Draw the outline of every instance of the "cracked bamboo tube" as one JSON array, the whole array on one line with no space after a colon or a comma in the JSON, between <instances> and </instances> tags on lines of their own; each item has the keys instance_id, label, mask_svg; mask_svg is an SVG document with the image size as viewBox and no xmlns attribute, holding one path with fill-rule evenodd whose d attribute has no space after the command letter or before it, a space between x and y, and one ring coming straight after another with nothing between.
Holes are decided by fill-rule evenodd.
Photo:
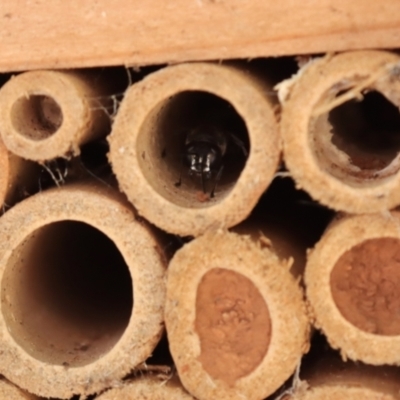
<instances>
[{"instance_id":1,"label":"cracked bamboo tube","mask_svg":"<svg viewBox=\"0 0 400 400\"><path fill-rule=\"evenodd\" d=\"M134 210L118 192L106 186L81 183L42 192L23 201L7 212L0 220L0 273L1 295L0 330L0 372L12 382L34 394L45 397L68 398L75 394L87 395L103 390L122 378L151 354L163 333L163 312L165 297L165 269L167 262L163 245L158 233L143 221L136 219Z\"/></svg>"},{"instance_id":2,"label":"cracked bamboo tube","mask_svg":"<svg viewBox=\"0 0 400 400\"><path fill-rule=\"evenodd\" d=\"M193 63L167 67L150 75L127 90L115 120L109 140L110 144L110 160L121 189L144 217L166 231L180 235L199 235L212 226L229 227L239 223L246 218L271 181L278 166L281 146L275 115L276 99L271 94L271 86L246 70L246 66L221 65L210 63ZM238 154L225 161L221 177L217 184L214 198L210 196L211 187L203 192L201 184L188 176L188 167L183 165L186 133L208 123L206 131L217 137L221 121L225 116L231 132L245 145L249 142L248 157L244 158L237 140L228 135L229 148ZM213 186L215 182L210 181L207 186Z\"/></svg>"},{"instance_id":3,"label":"cracked bamboo tube","mask_svg":"<svg viewBox=\"0 0 400 400\"><path fill-rule=\"evenodd\" d=\"M355 51L316 59L308 64L291 80L281 85L282 110L281 131L283 141L285 162L298 186L304 189L315 199L331 208L352 213L367 213L383 211L394 207L400 203L400 116L398 112L400 105L400 82L399 78L400 58L398 54L381 51Z\"/></svg>"},{"instance_id":4,"label":"cracked bamboo tube","mask_svg":"<svg viewBox=\"0 0 400 400\"><path fill-rule=\"evenodd\" d=\"M60 157L68 158L79 154L79 148L82 144L105 135L110 131L110 123L107 111L111 101L108 95L110 91L99 72L59 71L30 71L12 77L0 90L0 116L1 136L6 147L15 154L23 158L40 162Z\"/></svg>"},{"instance_id":5,"label":"cracked bamboo tube","mask_svg":"<svg viewBox=\"0 0 400 400\"><path fill-rule=\"evenodd\" d=\"M167 297L165 313L165 320L171 353L182 383L187 390L200 400L217 398L222 400L261 399L273 393L294 371L302 356L309 349L309 323L301 289L298 282L289 270L293 260L280 259L271 247L271 242L263 236L255 240L251 236L221 231L209 232L186 245L176 253L170 263L167 278Z\"/></svg>"},{"instance_id":6,"label":"cracked bamboo tube","mask_svg":"<svg viewBox=\"0 0 400 400\"><path fill-rule=\"evenodd\" d=\"M0 378L0 397L1 399L10 400L40 400L39 397L24 391L20 389L5 379L1 377Z\"/></svg>"},{"instance_id":7,"label":"cracked bamboo tube","mask_svg":"<svg viewBox=\"0 0 400 400\"><path fill-rule=\"evenodd\" d=\"M142 376L126 382L119 387L112 388L96 398L98 400L167 400L195 400L181 385L178 379L175 377L171 379L169 378L161 379L154 376Z\"/></svg>"},{"instance_id":8,"label":"cracked bamboo tube","mask_svg":"<svg viewBox=\"0 0 400 400\"><path fill-rule=\"evenodd\" d=\"M344 357L375 365L387 364L400 365L400 299L399 295L400 281L400 213L395 211L387 214L374 214L344 217L335 221L328 227L321 240L309 254L305 272L306 294L316 327L322 330L332 347L339 350Z\"/></svg>"}]
</instances>

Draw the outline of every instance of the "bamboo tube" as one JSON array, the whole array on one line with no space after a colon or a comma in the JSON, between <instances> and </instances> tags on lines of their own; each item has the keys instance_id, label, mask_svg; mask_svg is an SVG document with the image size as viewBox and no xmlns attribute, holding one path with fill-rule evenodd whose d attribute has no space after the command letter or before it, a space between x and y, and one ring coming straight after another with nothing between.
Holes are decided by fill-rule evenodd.
<instances>
[{"instance_id":1,"label":"bamboo tube","mask_svg":"<svg viewBox=\"0 0 400 400\"><path fill-rule=\"evenodd\" d=\"M70 157L79 154L79 147L86 142L105 135L110 129L110 121L106 112L112 99L106 96L110 91L102 80L99 74L94 72L89 73L65 71L31 71L12 77L0 90L0 122L2 139L9 150L20 157L36 161L43 161L53 159L57 157Z\"/></svg>"},{"instance_id":2,"label":"bamboo tube","mask_svg":"<svg viewBox=\"0 0 400 400\"><path fill-rule=\"evenodd\" d=\"M2 141L0 139L0 207L6 208L13 205L18 201L31 194L36 190L39 185L38 181L39 177L39 167L33 163L16 156L7 150Z\"/></svg>"},{"instance_id":3,"label":"bamboo tube","mask_svg":"<svg viewBox=\"0 0 400 400\"><path fill-rule=\"evenodd\" d=\"M1 292L0 335L0 372L20 387L40 396L47 397L68 398L75 394L85 395L100 391L112 385L149 356L160 339L163 329L163 311L165 296L164 272L167 261L164 250L157 234L143 221L137 220L131 206L109 187L80 183L40 193L21 202L6 213L0 220L0 272Z\"/></svg>"},{"instance_id":4,"label":"bamboo tube","mask_svg":"<svg viewBox=\"0 0 400 400\"><path fill-rule=\"evenodd\" d=\"M334 209L354 213L369 213L390 209L400 203L400 142L398 138L400 130L400 116L397 110L400 106L399 55L381 51L357 51L316 59L305 66L291 82L286 82L280 86L283 99L281 129L284 146L285 163L299 187L304 188L313 198Z\"/></svg>"},{"instance_id":5,"label":"bamboo tube","mask_svg":"<svg viewBox=\"0 0 400 400\"><path fill-rule=\"evenodd\" d=\"M270 247L271 243L264 236L258 242L246 235L241 235L220 230L214 233L210 232L195 239L177 252L171 261L168 271L165 319L170 349L183 386L198 399L262 399L273 393L292 373L309 346L309 324L301 288L289 270L293 260L281 260Z\"/></svg>"},{"instance_id":6,"label":"bamboo tube","mask_svg":"<svg viewBox=\"0 0 400 400\"><path fill-rule=\"evenodd\" d=\"M344 399L349 400L395 400L400 398L400 371L398 367L382 366L378 367L359 363L347 362L343 362L338 355L320 352L314 355L318 359L309 365L301 369L300 374L301 380L297 379L293 388L287 391L287 395L282 397L282 400L340 400Z\"/></svg>"},{"instance_id":7,"label":"bamboo tube","mask_svg":"<svg viewBox=\"0 0 400 400\"><path fill-rule=\"evenodd\" d=\"M274 97L267 94L271 87L243 68L209 63L195 63L167 67L150 75L130 88L123 99L109 138L110 146L110 160L121 189L144 217L168 232L183 235L199 235L212 226L230 227L244 220L249 214L259 198L271 181L279 163L281 146L274 114ZM206 180L207 187L203 192L199 176L197 180L188 175L189 168L184 165L185 143L188 132L204 129L214 138L222 136L228 142L227 153L224 157L221 178ZM248 141L250 145L247 160L245 154ZM215 197L211 196L212 188L216 184ZM234 154L228 155L230 148Z\"/></svg>"},{"instance_id":8,"label":"bamboo tube","mask_svg":"<svg viewBox=\"0 0 400 400\"><path fill-rule=\"evenodd\" d=\"M142 376L130 381L126 382L121 386L112 388L99 396L95 399L102 400L170 400L193 400L194 398L188 393L184 389L177 378L169 379L167 380L158 378L154 376Z\"/></svg>"},{"instance_id":9,"label":"bamboo tube","mask_svg":"<svg viewBox=\"0 0 400 400\"><path fill-rule=\"evenodd\" d=\"M36 396L32 394L25 392L9 382L5 379L1 377L0 378L0 397L1 399L10 400L38 400L40 399Z\"/></svg>"},{"instance_id":10,"label":"bamboo tube","mask_svg":"<svg viewBox=\"0 0 400 400\"><path fill-rule=\"evenodd\" d=\"M337 220L330 225L320 241L309 254L305 273L306 293L315 321L315 326L323 331L332 347L340 350L343 357L375 365L388 364L400 365L400 302L399 298L400 276L399 269L400 249L400 215L397 211L392 213L349 216Z\"/></svg>"}]
</instances>

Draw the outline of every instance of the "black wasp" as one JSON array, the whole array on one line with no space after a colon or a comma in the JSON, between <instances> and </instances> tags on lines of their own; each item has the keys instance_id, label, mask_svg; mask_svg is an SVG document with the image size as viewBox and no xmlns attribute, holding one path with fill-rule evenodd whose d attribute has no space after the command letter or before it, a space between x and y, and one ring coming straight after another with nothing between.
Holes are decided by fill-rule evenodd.
<instances>
[{"instance_id":1,"label":"black wasp","mask_svg":"<svg viewBox=\"0 0 400 400\"><path fill-rule=\"evenodd\" d=\"M206 194L206 181L211 180L214 176L214 184L209 197L214 197L217 184L221 177L224 166L224 161L226 156L229 152L233 153L233 145L240 149L246 159L248 152L243 142L232 133L218 127L210 125L202 125L188 131L185 136L184 148L182 156L182 161L183 167L188 169L189 176L195 176L200 177L203 193ZM180 187L182 179L182 170L179 179L175 186Z\"/></svg>"}]
</instances>

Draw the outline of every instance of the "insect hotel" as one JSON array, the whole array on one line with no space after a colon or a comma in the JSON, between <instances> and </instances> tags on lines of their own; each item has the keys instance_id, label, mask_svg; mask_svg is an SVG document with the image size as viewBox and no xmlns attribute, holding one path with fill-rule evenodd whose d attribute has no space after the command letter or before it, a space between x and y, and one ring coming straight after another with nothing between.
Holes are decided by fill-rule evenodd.
<instances>
[{"instance_id":1,"label":"insect hotel","mask_svg":"<svg viewBox=\"0 0 400 400\"><path fill-rule=\"evenodd\" d=\"M0 10L0 201L0 399L191 400L400 400L400 113L400 4L394 0L375 2L311 1L301 4L257 0L125 1L36 2L3 0Z\"/></svg>"}]
</instances>

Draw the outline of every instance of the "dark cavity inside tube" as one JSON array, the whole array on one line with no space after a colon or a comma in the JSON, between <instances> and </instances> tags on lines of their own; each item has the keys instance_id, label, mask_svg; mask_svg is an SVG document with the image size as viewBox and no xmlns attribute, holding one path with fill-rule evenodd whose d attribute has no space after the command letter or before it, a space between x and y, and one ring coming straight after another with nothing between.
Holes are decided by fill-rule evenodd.
<instances>
[{"instance_id":1,"label":"dark cavity inside tube","mask_svg":"<svg viewBox=\"0 0 400 400\"><path fill-rule=\"evenodd\" d=\"M361 101L355 99L348 101L332 110L329 114L328 120L332 127L332 135L331 143L348 156L351 165L356 167L352 173L356 177L373 179L385 174L378 174L394 161L400 150L400 114L398 108L377 91L372 91L365 94Z\"/></svg>"},{"instance_id":2,"label":"dark cavity inside tube","mask_svg":"<svg viewBox=\"0 0 400 400\"><path fill-rule=\"evenodd\" d=\"M118 342L129 322L133 305L133 294L132 281L127 265L113 241L97 229L85 223L72 221L62 221L43 226L34 232L14 250L5 270L2 282L2 312L12 337L27 353L39 360L54 364L75 367L89 364L108 352Z\"/></svg>"},{"instance_id":3,"label":"dark cavity inside tube","mask_svg":"<svg viewBox=\"0 0 400 400\"><path fill-rule=\"evenodd\" d=\"M38 140L36 141L47 139L57 131L63 122L63 114L61 109L57 102L51 97L44 95L31 95L28 97L21 97L13 104L10 117L14 128L18 133L32 140Z\"/></svg>"},{"instance_id":4,"label":"dark cavity inside tube","mask_svg":"<svg viewBox=\"0 0 400 400\"><path fill-rule=\"evenodd\" d=\"M137 143L139 160L143 173L153 187L163 196L174 203L184 207L204 207L209 206L222 199L233 187L245 165L250 147L248 134L245 122L229 102L211 93L200 91L183 91L167 99L157 106L149 115L142 127ZM186 160L188 152L187 145L190 137L196 149L203 145L211 147L216 146L222 157L222 162L211 166L212 174L210 178L204 177L204 191L200 175L190 173L190 166ZM225 143L226 151L221 148L219 143ZM214 188L215 194L214 198L210 196Z\"/></svg>"}]
</instances>

